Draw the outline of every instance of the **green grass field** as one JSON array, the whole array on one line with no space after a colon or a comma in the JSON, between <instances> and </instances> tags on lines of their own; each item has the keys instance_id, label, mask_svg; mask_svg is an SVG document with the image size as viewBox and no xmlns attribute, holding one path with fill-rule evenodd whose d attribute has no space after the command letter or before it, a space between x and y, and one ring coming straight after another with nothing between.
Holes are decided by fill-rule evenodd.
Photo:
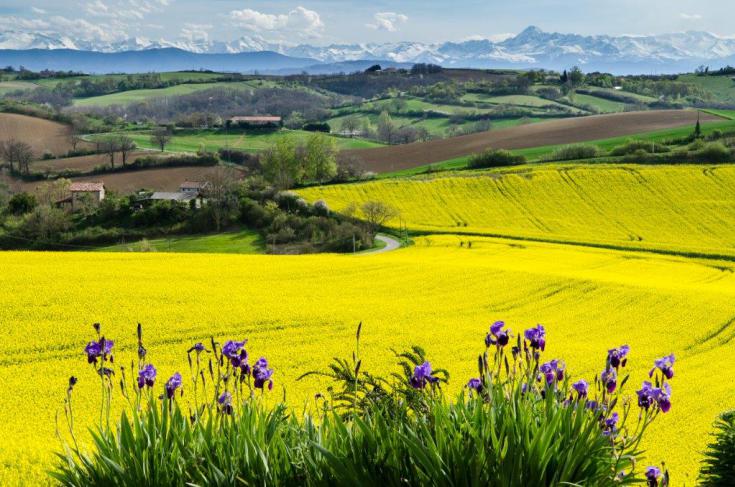
<instances>
[{"instance_id":1,"label":"green grass field","mask_svg":"<svg viewBox=\"0 0 735 487\"><path fill-rule=\"evenodd\" d=\"M30 82L22 81L4 81L0 83L0 97L5 95L16 91L23 90L35 89L38 85Z\"/></svg>"},{"instance_id":2,"label":"green grass field","mask_svg":"<svg viewBox=\"0 0 735 487\"><path fill-rule=\"evenodd\" d=\"M597 92L614 94L615 95L628 97L637 99L640 102L645 104L655 102L659 100L654 97L639 94L628 91L612 89L613 88L602 88L594 86L585 86L584 88Z\"/></svg>"},{"instance_id":3,"label":"green grass field","mask_svg":"<svg viewBox=\"0 0 735 487\"><path fill-rule=\"evenodd\" d=\"M712 109L705 109L707 110L702 110L704 111L721 117L727 119L731 120L735 120L735 110Z\"/></svg>"},{"instance_id":4,"label":"green grass field","mask_svg":"<svg viewBox=\"0 0 735 487\"><path fill-rule=\"evenodd\" d=\"M589 105L594 107L601 113L607 113L622 112L627 104L624 103L605 99L589 95L576 93L573 97L573 103L580 105Z\"/></svg>"},{"instance_id":5,"label":"green grass field","mask_svg":"<svg viewBox=\"0 0 735 487\"><path fill-rule=\"evenodd\" d=\"M133 90L94 97L76 99L73 104L80 107L97 106L123 105L147 100L155 98L185 95L213 88L248 89L255 87L254 82L247 81L243 82L198 83L177 85L165 88Z\"/></svg>"},{"instance_id":6,"label":"green grass field","mask_svg":"<svg viewBox=\"0 0 735 487\"><path fill-rule=\"evenodd\" d=\"M714 101L722 103L735 103L735 83L730 76L698 76L694 74L680 75L677 80L693 84L705 90L713 95Z\"/></svg>"},{"instance_id":7,"label":"green grass field","mask_svg":"<svg viewBox=\"0 0 735 487\"><path fill-rule=\"evenodd\" d=\"M292 137L299 142L303 142L314 133L305 131L291 130L283 130L265 133L227 133L223 131L202 129L176 133L172 138L171 143L166 146L166 152L186 152L193 153L203 149L214 152L221 148L228 148L251 152L264 150L273 144L279 139L286 136ZM332 137L336 140L339 150L377 147L381 144L357 138ZM150 140L150 134L146 132L132 132L125 134L133 139L139 148L158 149Z\"/></svg>"},{"instance_id":8,"label":"green grass field","mask_svg":"<svg viewBox=\"0 0 735 487\"><path fill-rule=\"evenodd\" d=\"M204 72L194 71L184 71L180 72L168 72L160 73L161 79L165 81L175 80L181 82L191 82L189 81L199 82L207 80L214 80L221 77L221 73ZM81 76L65 78L54 78L35 80L32 82L38 85L52 87L68 81L78 81L84 79L95 81L103 79L109 79L120 80L126 78L128 74L107 74L103 75L99 75Z\"/></svg>"},{"instance_id":9,"label":"green grass field","mask_svg":"<svg viewBox=\"0 0 735 487\"><path fill-rule=\"evenodd\" d=\"M142 242L127 243L104 247L96 250L103 252L126 252L145 251L184 253L217 253L240 254L256 254L264 252L265 246L260 235L252 229L211 235L173 236L169 238L162 238L149 240Z\"/></svg>"},{"instance_id":10,"label":"green grass field","mask_svg":"<svg viewBox=\"0 0 735 487\"><path fill-rule=\"evenodd\" d=\"M480 98L476 101L480 101L484 103L490 103L494 105L514 105L525 108L541 108L550 106L577 111L573 108L554 101L532 95L516 95L488 96L478 95Z\"/></svg>"},{"instance_id":11,"label":"green grass field","mask_svg":"<svg viewBox=\"0 0 735 487\"><path fill-rule=\"evenodd\" d=\"M466 121L458 123L452 121L448 118L414 118L402 115L391 114L391 120L399 127L410 126L418 128L423 127L434 137L445 137L449 134L446 132L454 126L458 129L467 128L476 122L470 121ZM505 128L527 123L534 123L554 119L546 117L521 117L517 118L497 119L491 120L491 129ZM350 115L332 117L327 121L330 125L333 132L340 132L342 121ZM357 114L356 116L362 125L366 119L373 127L377 124L378 115L374 114Z\"/></svg>"}]
</instances>

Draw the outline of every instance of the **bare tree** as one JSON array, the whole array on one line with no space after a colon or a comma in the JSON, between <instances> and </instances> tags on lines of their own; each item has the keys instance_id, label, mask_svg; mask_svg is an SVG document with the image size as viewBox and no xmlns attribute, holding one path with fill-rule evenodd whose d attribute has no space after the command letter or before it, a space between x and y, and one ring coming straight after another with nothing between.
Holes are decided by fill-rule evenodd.
<instances>
[{"instance_id":1,"label":"bare tree","mask_svg":"<svg viewBox=\"0 0 735 487\"><path fill-rule=\"evenodd\" d=\"M351 137L357 132L360 127L360 119L354 115L350 115L342 120L341 125L341 130L346 133Z\"/></svg>"},{"instance_id":2,"label":"bare tree","mask_svg":"<svg viewBox=\"0 0 735 487\"><path fill-rule=\"evenodd\" d=\"M30 171L29 166L34 157L32 149L27 143L13 139L0 143L0 156L9 166L11 173L15 170L29 174Z\"/></svg>"},{"instance_id":3,"label":"bare tree","mask_svg":"<svg viewBox=\"0 0 735 487\"><path fill-rule=\"evenodd\" d=\"M83 135L89 131L89 126L86 117L81 114L73 114L71 121L71 128L68 134L69 143L71 144L73 151L76 151L80 143L84 142Z\"/></svg>"},{"instance_id":4,"label":"bare tree","mask_svg":"<svg viewBox=\"0 0 735 487\"><path fill-rule=\"evenodd\" d=\"M72 147L72 151L76 151L79 144L83 142L83 138L82 138L81 134L77 133L75 129L73 129L69 134L68 139L69 137L69 143L70 143Z\"/></svg>"},{"instance_id":5,"label":"bare tree","mask_svg":"<svg viewBox=\"0 0 735 487\"><path fill-rule=\"evenodd\" d=\"M163 127L159 127L152 132L151 137L151 143L158 146L162 153L165 149L166 145L171 141L172 136L171 131L167 128Z\"/></svg>"},{"instance_id":6,"label":"bare tree","mask_svg":"<svg viewBox=\"0 0 735 487\"><path fill-rule=\"evenodd\" d=\"M220 231L227 219L227 215L235 208L236 198L234 193L240 174L237 170L228 167L218 166L207 173L205 177L205 186L202 191L202 195L207 201L207 206L211 213L214 220L216 230Z\"/></svg>"},{"instance_id":7,"label":"bare tree","mask_svg":"<svg viewBox=\"0 0 735 487\"><path fill-rule=\"evenodd\" d=\"M368 231L374 236L377 230L389 221L398 216L398 212L395 208L378 201L366 201L361 207L361 211L368 226Z\"/></svg>"},{"instance_id":8,"label":"bare tree","mask_svg":"<svg viewBox=\"0 0 735 487\"><path fill-rule=\"evenodd\" d=\"M129 137L122 134L117 140L117 144L122 156L122 163L123 167L126 166L128 156L130 152L134 151L137 147L136 143Z\"/></svg>"},{"instance_id":9,"label":"bare tree","mask_svg":"<svg viewBox=\"0 0 735 487\"><path fill-rule=\"evenodd\" d=\"M70 179L61 178L53 181L44 182L38 185L36 188L35 196L39 204L50 206L70 195L69 190L71 183Z\"/></svg>"},{"instance_id":10,"label":"bare tree","mask_svg":"<svg viewBox=\"0 0 735 487\"><path fill-rule=\"evenodd\" d=\"M115 166L115 153L120 149L117 137L110 136L103 139L101 146L102 150L109 156L110 160L110 164L113 169Z\"/></svg>"}]
</instances>

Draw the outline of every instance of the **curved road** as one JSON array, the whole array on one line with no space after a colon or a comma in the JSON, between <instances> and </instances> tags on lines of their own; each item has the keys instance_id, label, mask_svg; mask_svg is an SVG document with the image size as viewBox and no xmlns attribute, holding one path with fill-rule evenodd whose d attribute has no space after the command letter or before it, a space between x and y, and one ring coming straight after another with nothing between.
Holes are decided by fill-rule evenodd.
<instances>
[{"instance_id":1,"label":"curved road","mask_svg":"<svg viewBox=\"0 0 735 487\"><path fill-rule=\"evenodd\" d=\"M385 243L385 247L378 249L362 252L358 255L373 255L387 252L392 251L398 249L401 245L399 241L389 236L382 234L377 234L375 239Z\"/></svg>"}]
</instances>

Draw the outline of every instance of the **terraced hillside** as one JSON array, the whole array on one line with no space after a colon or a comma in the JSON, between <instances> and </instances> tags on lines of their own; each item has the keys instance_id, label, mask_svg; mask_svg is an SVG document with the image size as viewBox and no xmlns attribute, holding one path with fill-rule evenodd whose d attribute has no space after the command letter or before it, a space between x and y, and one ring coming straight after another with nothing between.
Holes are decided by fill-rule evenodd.
<instances>
[{"instance_id":1,"label":"terraced hillside","mask_svg":"<svg viewBox=\"0 0 735 487\"><path fill-rule=\"evenodd\" d=\"M419 177L304 189L299 192L310 201L323 199L337 212L354 203L358 205L367 200L382 201L398 209L402 219L410 229L431 232L467 233L583 244L675 252L711 254L735 257L735 165L709 166L681 165L674 166L590 165L562 164L466 173L454 173L447 176ZM390 224L399 225L397 218Z\"/></svg>"}]
</instances>

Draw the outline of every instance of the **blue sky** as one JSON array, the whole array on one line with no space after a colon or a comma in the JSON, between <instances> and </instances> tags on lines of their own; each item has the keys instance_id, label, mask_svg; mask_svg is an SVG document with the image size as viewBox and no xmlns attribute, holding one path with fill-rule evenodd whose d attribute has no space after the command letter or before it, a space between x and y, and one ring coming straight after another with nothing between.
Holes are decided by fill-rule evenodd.
<instances>
[{"instance_id":1,"label":"blue sky","mask_svg":"<svg viewBox=\"0 0 735 487\"><path fill-rule=\"evenodd\" d=\"M84 39L116 40L137 36L155 39L200 38L230 40L243 36L258 36L270 41L305 42L316 44L399 41L404 40L428 42L477 38L496 38L519 31L529 25L538 25L542 30L586 34L651 34L692 30L704 30L727 36L735 36L735 25L731 20L735 11L733 0L425 0L363 1L339 0L300 1L193 0L2 0L0 7L0 31L60 32Z\"/></svg>"}]
</instances>

